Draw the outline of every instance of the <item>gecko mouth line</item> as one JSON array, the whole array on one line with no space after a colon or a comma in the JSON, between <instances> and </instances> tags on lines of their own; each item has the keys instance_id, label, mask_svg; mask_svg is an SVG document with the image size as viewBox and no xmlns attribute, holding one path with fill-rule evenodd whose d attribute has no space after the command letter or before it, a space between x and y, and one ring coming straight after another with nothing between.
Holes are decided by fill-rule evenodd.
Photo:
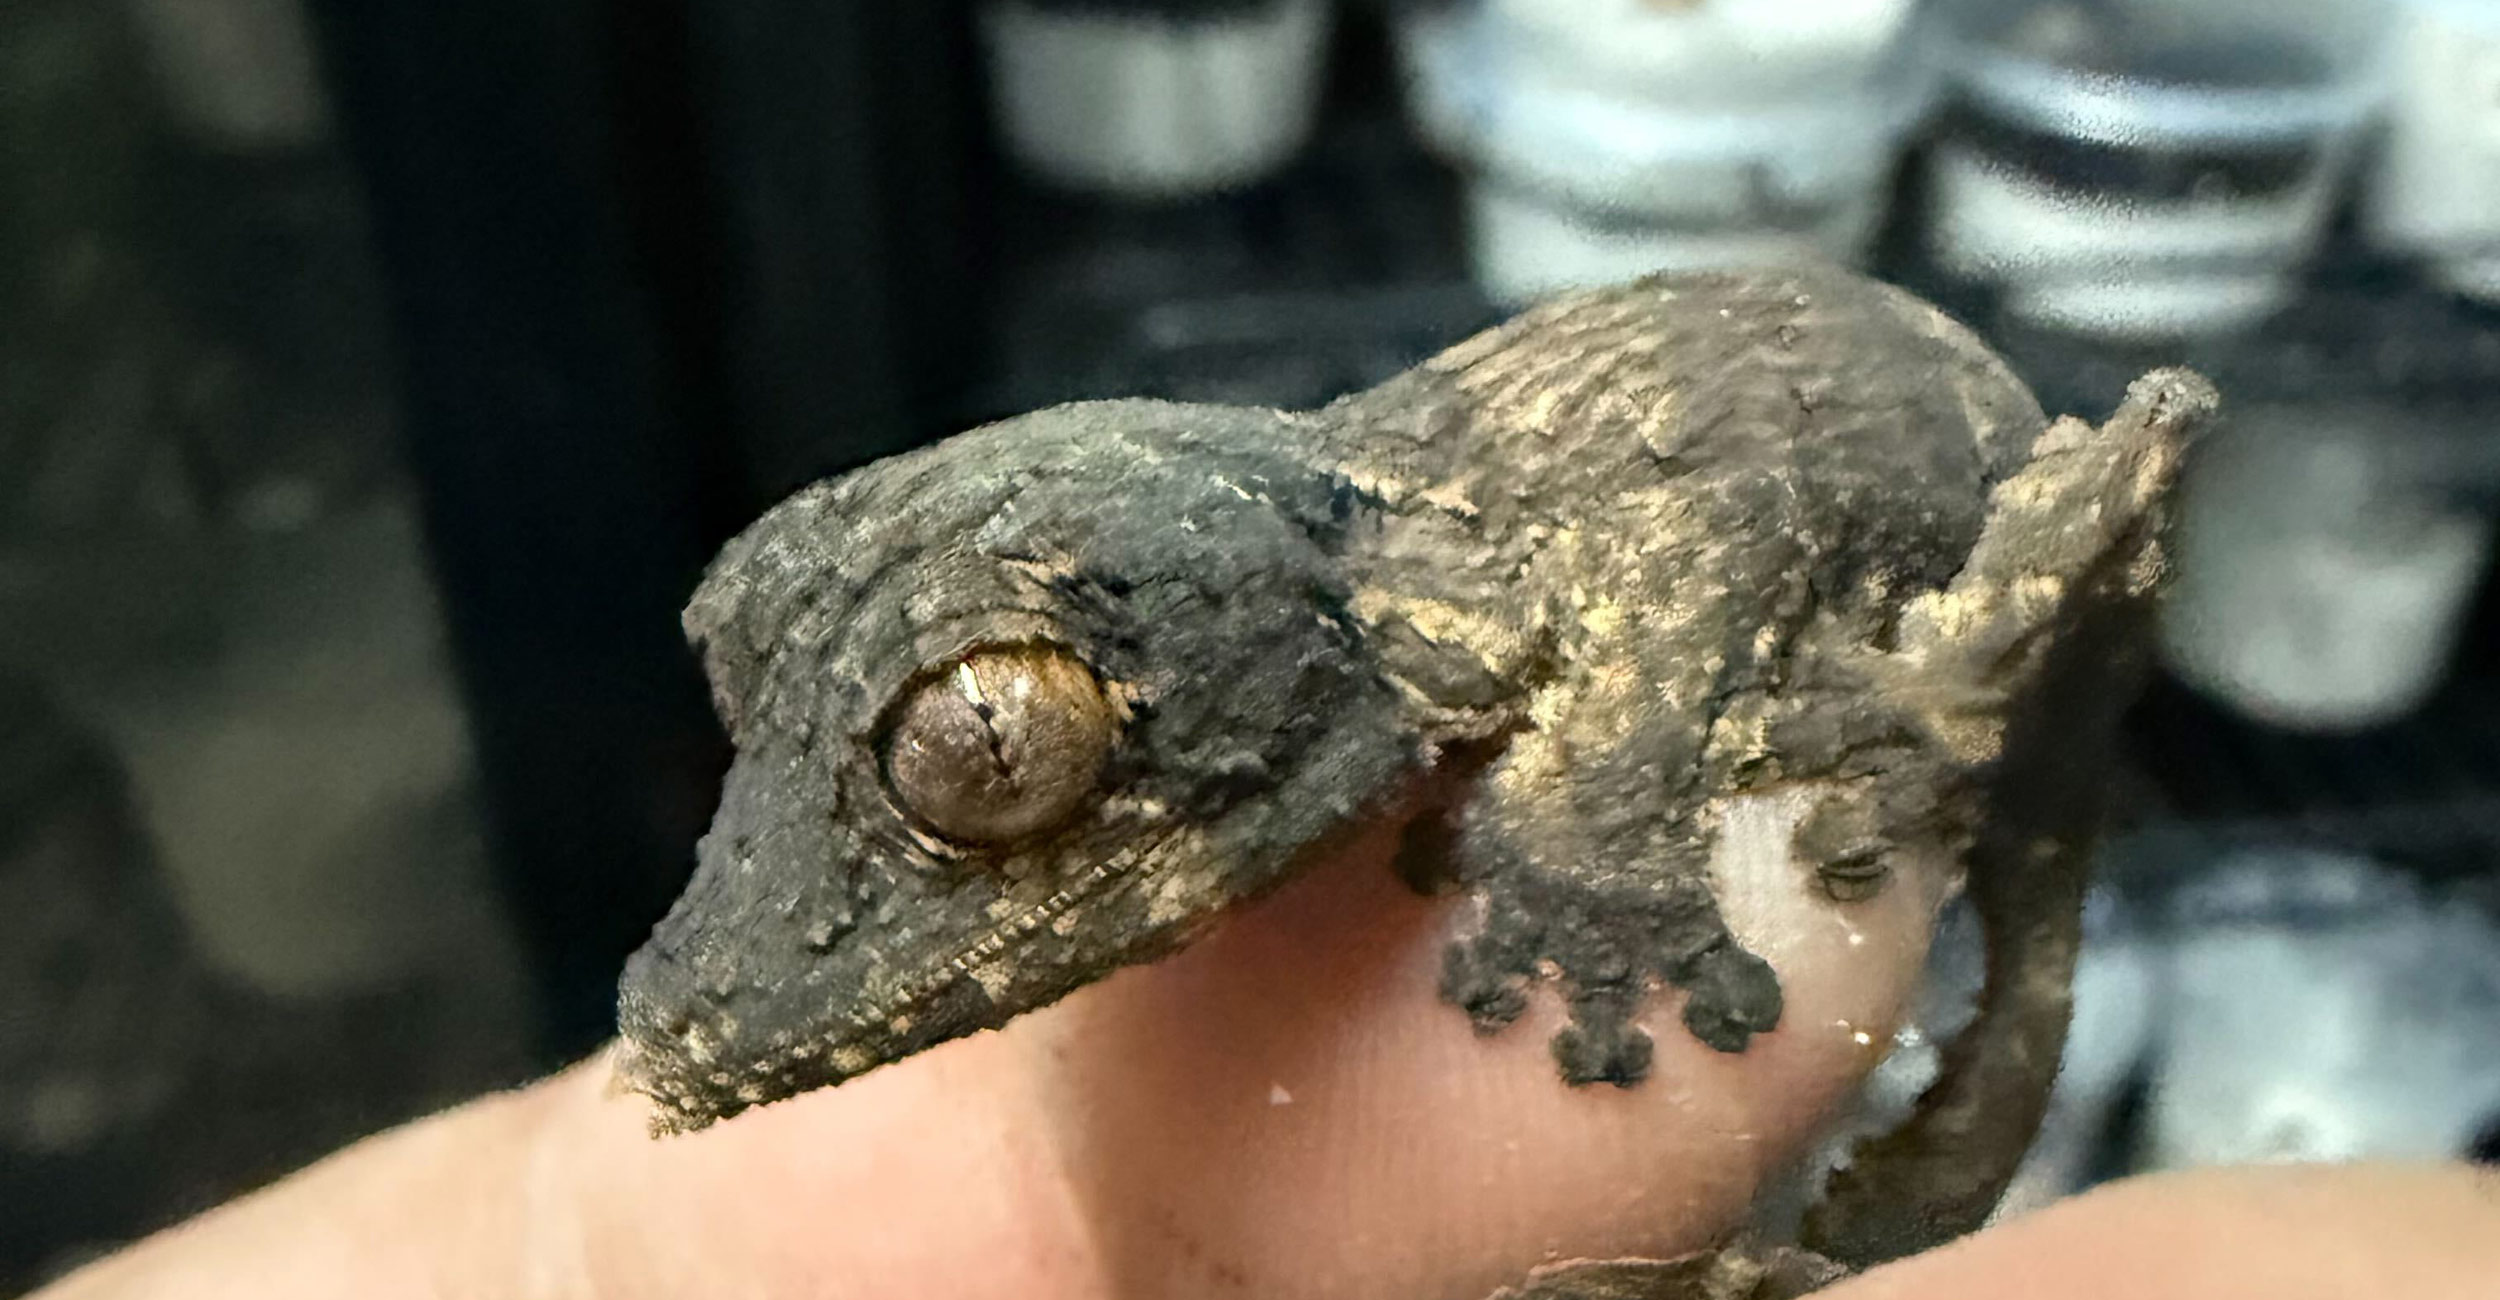
<instances>
[{"instance_id":1,"label":"gecko mouth line","mask_svg":"<svg viewBox=\"0 0 2500 1300\"><path fill-rule=\"evenodd\" d=\"M865 1071L846 1067L841 1058L846 1048L854 1049L884 1034L906 1032L915 1011L977 973L1025 939L1135 873L1176 837L1167 834L1142 844L1129 846L1087 869L1076 880L1029 907L888 998L845 1019L843 1023L814 1037L813 1046L799 1050L823 1054L843 1079ZM656 1073L703 1068L706 1054L691 1040L692 1022L674 1018L663 1027L657 1041L628 1038L617 1068L627 1079L650 1078Z\"/></svg>"},{"instance_id":2,"label":"gecko mouth line","mask_svg":"<svg viewBox=\"0 0 2500 1300\"><path fill-rule=\"evenodd\" d=\"M1167 834L1143 846L1124 849L1088 870L1081 878L988 933L978 942L944 962L931 975L907 987L854 1022L853 1030L871 1030L887 1025L964 978L974 978L977 971L1075 907L1095 897L1116 880L1131 874L1139 863L1152 856L1173 838Z\"/></svg>"}]
</instances>

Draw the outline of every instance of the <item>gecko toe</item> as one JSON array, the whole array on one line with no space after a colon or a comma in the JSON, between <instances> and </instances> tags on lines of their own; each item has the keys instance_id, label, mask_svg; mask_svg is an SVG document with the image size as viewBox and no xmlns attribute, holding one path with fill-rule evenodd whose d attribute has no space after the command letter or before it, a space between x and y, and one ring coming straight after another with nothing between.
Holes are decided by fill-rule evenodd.
<instances>
[{"instance_id":1,"label":"gecko toe","mask_svg":"<svg viewBox=\"0 0 2500 1300\"><path fill-rule=\"evenodd\" d=\"M1552 1038L1551 1049L1565 1081L1575 1086L1603 1083L1621 1087L1635 1086L1649 1075L1655 1047L1649 1035L1630 1020L1638 1001L1616 989L1594 996L1585 995L1572 998L1570 1023Z\"/></svg>"},{"instance_id":2,"label":"gecko toe","mask_svg":"<svg viewBox=\"0 0 2500 1300\"><path fill-rule=\"evenodd\" d=\"M1722 1053L1744 1051L1752 1036L1776 1028L1785 1000L1778 980L1768 963L1730 940L1705 951L1690 963L1684 983L1689 995L1682 1014L1685 1025L1698 1040Z\"/></svg>"},{"instance_id":3,"label":"gecko toe","mask_svg":"<svg viewBox=\"0 0 2500 1300\"><path fill-rule=\"evenodd\" d=\"M1572 1084L1636 1085L1650 1073L1655 1044L1635 1021L1647 996L1666 985L1684 991L1682 1021L1697 1040L1718 1051L1736 1053L1779 1022L1783 999L1778 978L1766 961L1744 949L1726 930L1705 887L1655 891L1600 886L1525 869L1480 882L1485 904L1483 928L1452 943L1445 953L1441 990L1444 998L1465 1010L1480 1032L1496 1032L1524 1013L1530 983L1551 978L1567 999L1569 1021L1550 1044L1562 1076Z\"/></svg>"},{"instance_id":4,"label":"gecko toe","mask_svg":"<svg viewBox=\"0 0 2500 1300\"><path fill-rule=\"evenodd\" d=\"M1527 987L1534 962L1520 945L1505 942L1489 928L1487 933L1451 943L1445 951L1440 995L1466 1012L1479 1032L1490 1033L1506 1027L1524 1013L1527 1005Z\"/></svg>"}]
</instances>

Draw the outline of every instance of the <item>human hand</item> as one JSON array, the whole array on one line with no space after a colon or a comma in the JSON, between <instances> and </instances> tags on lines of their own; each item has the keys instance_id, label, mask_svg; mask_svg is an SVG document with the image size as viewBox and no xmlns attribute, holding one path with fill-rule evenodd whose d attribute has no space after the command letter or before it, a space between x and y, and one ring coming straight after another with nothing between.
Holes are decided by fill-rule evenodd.
<instances>
[{"instance_id":1,"label":"human hand","mask_svg":"<svg viewBox=\"0 0 2500 1300\"><path fill-rule=\"evenodd\" d=\"M1385 868L1386 832L1168 962L1124 974L1012 1026L685 1138L649 1140L639 1099L610 1093L604 1059L382 1137L68 1279L41 1299L377 1297L814 1297L861 1294L1090 1300L1124 1295L1479 1296L1548 1258L1677 1253L1701 1246L1739 1219L1764 1179L1792 1158L1869 1061L1921 965L1933 889L1901 889L1888 910L1783 915L1759 901L1730 900L1731 920L1784 974L1790 1018L1738 1057L1709 1052L1660 1015L1659 1070L1637 1090L1572 1090L1556 1082L1544 1042L1558 1011L1482 1040L1435 995L1439 948L1452 906L1407 895ZM1832 1296L2461 1295L2500 1271L2500 1193L2455 1171L2354 1170L2154 1180L2081 1200L1834 1290Z\"/></svg>"},{"instance_id":2,"label":"human hand","mask_svg":"<svg viewBox=\"0 0 2500 1300\"><path fill-rule=\"evenodd\" d=\"M1460 904L1414 896L1387 869L1396 830L1386 827L1169 961L1124 973L1012 1025L687 1137L650 1140L640 1098L609 1095L605 1060L386 1135L72 1278L45 1298L371 1296L788 1297L858 1293L1035 1298L1235 1292L1265 1296L1482 1295L1550 1257L1682 1254L1731 1226L1871 1064L1919 973L1941 879L1914 880L1841 910L1800 888L1729 895L1729 923L1781 972L1789 1003L1781 1027L1736 1056L1711 1051L1682 1030L1669 1003L1654 1009L1658 1068L1634 1090L1565 1087L1546 1048L1561 1008L1547 999L1504 1033L1482 1038L1437 993L1441 949Z\"/></svg>"}]
</instances>

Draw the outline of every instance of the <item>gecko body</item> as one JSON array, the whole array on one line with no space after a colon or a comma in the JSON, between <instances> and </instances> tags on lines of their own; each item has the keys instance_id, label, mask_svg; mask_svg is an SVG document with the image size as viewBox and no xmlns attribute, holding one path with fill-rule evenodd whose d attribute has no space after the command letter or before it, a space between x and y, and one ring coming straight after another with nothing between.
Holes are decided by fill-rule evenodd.
<instances>
[{"instance_id":1,"label":"gecko body","mask_svg":"<svg viewBox=\"0 0 2500 1300\"><path fill-rule=\"evenodd\" d=\"M1554 301L1326 409L1296 413L1138 401L1061 406L977 430L802 491L728 546L686 613L738 751L692 884L624 974L624 1076L655 1101L661 1129L692 1129L995 1025L1188 942L1231 905L1271 890L1351 826L1406 817L1411 877L1471 896L1475 921L1446 951L1443 993L1485 1032L1500 1032L1549 981L1569 1008L1553 1054L1568 1084L1639 1086L1652 1044L1633 1019L1651 997L1675 998L1685 1033L1728 1053L1781 1023L1780 974L1729 931L1709 865L1723 807L1747 794L1811 789L1794 831L1795 888L1836 909L1862 904L1911 859L1962 861L1990 946L1981 1012L1908 1125L1865 1146L1807 1221L1807 1246L1855 1266L1976 1226L2036 1127L2062 1039L2084 873L2111 729L2136 672L2180 450L2214 397L2182 371L2148 375L2106 425L2048 420L2023 384L1973 335L1911 295L1841 271L1669 276ZM1596 1272L1517 1294L1563 1297Z\"/></svg>"}]
</instances>

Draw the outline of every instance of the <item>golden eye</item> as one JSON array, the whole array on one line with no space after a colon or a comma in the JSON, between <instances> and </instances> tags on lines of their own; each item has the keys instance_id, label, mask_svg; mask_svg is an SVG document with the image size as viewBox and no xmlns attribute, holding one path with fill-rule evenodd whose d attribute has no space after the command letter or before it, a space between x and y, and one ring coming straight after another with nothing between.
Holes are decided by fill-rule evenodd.
<instances>
[{"instance_id":1,"label":"golden eye","mask_svg":"<svg viewBox=\"0 0 2500 1300\"><path fill-rule=\"evenodd\" d=\"M886 777L900 801L929 827L953 839L992 844L1022 839L1059 826L1081 807L1094 790L1118 732L1114 712L1090 668L1069 654L1045 647L1015 647L975 652L925 680L907 698L885 744Z\"/></svg>"}]
</instances>

